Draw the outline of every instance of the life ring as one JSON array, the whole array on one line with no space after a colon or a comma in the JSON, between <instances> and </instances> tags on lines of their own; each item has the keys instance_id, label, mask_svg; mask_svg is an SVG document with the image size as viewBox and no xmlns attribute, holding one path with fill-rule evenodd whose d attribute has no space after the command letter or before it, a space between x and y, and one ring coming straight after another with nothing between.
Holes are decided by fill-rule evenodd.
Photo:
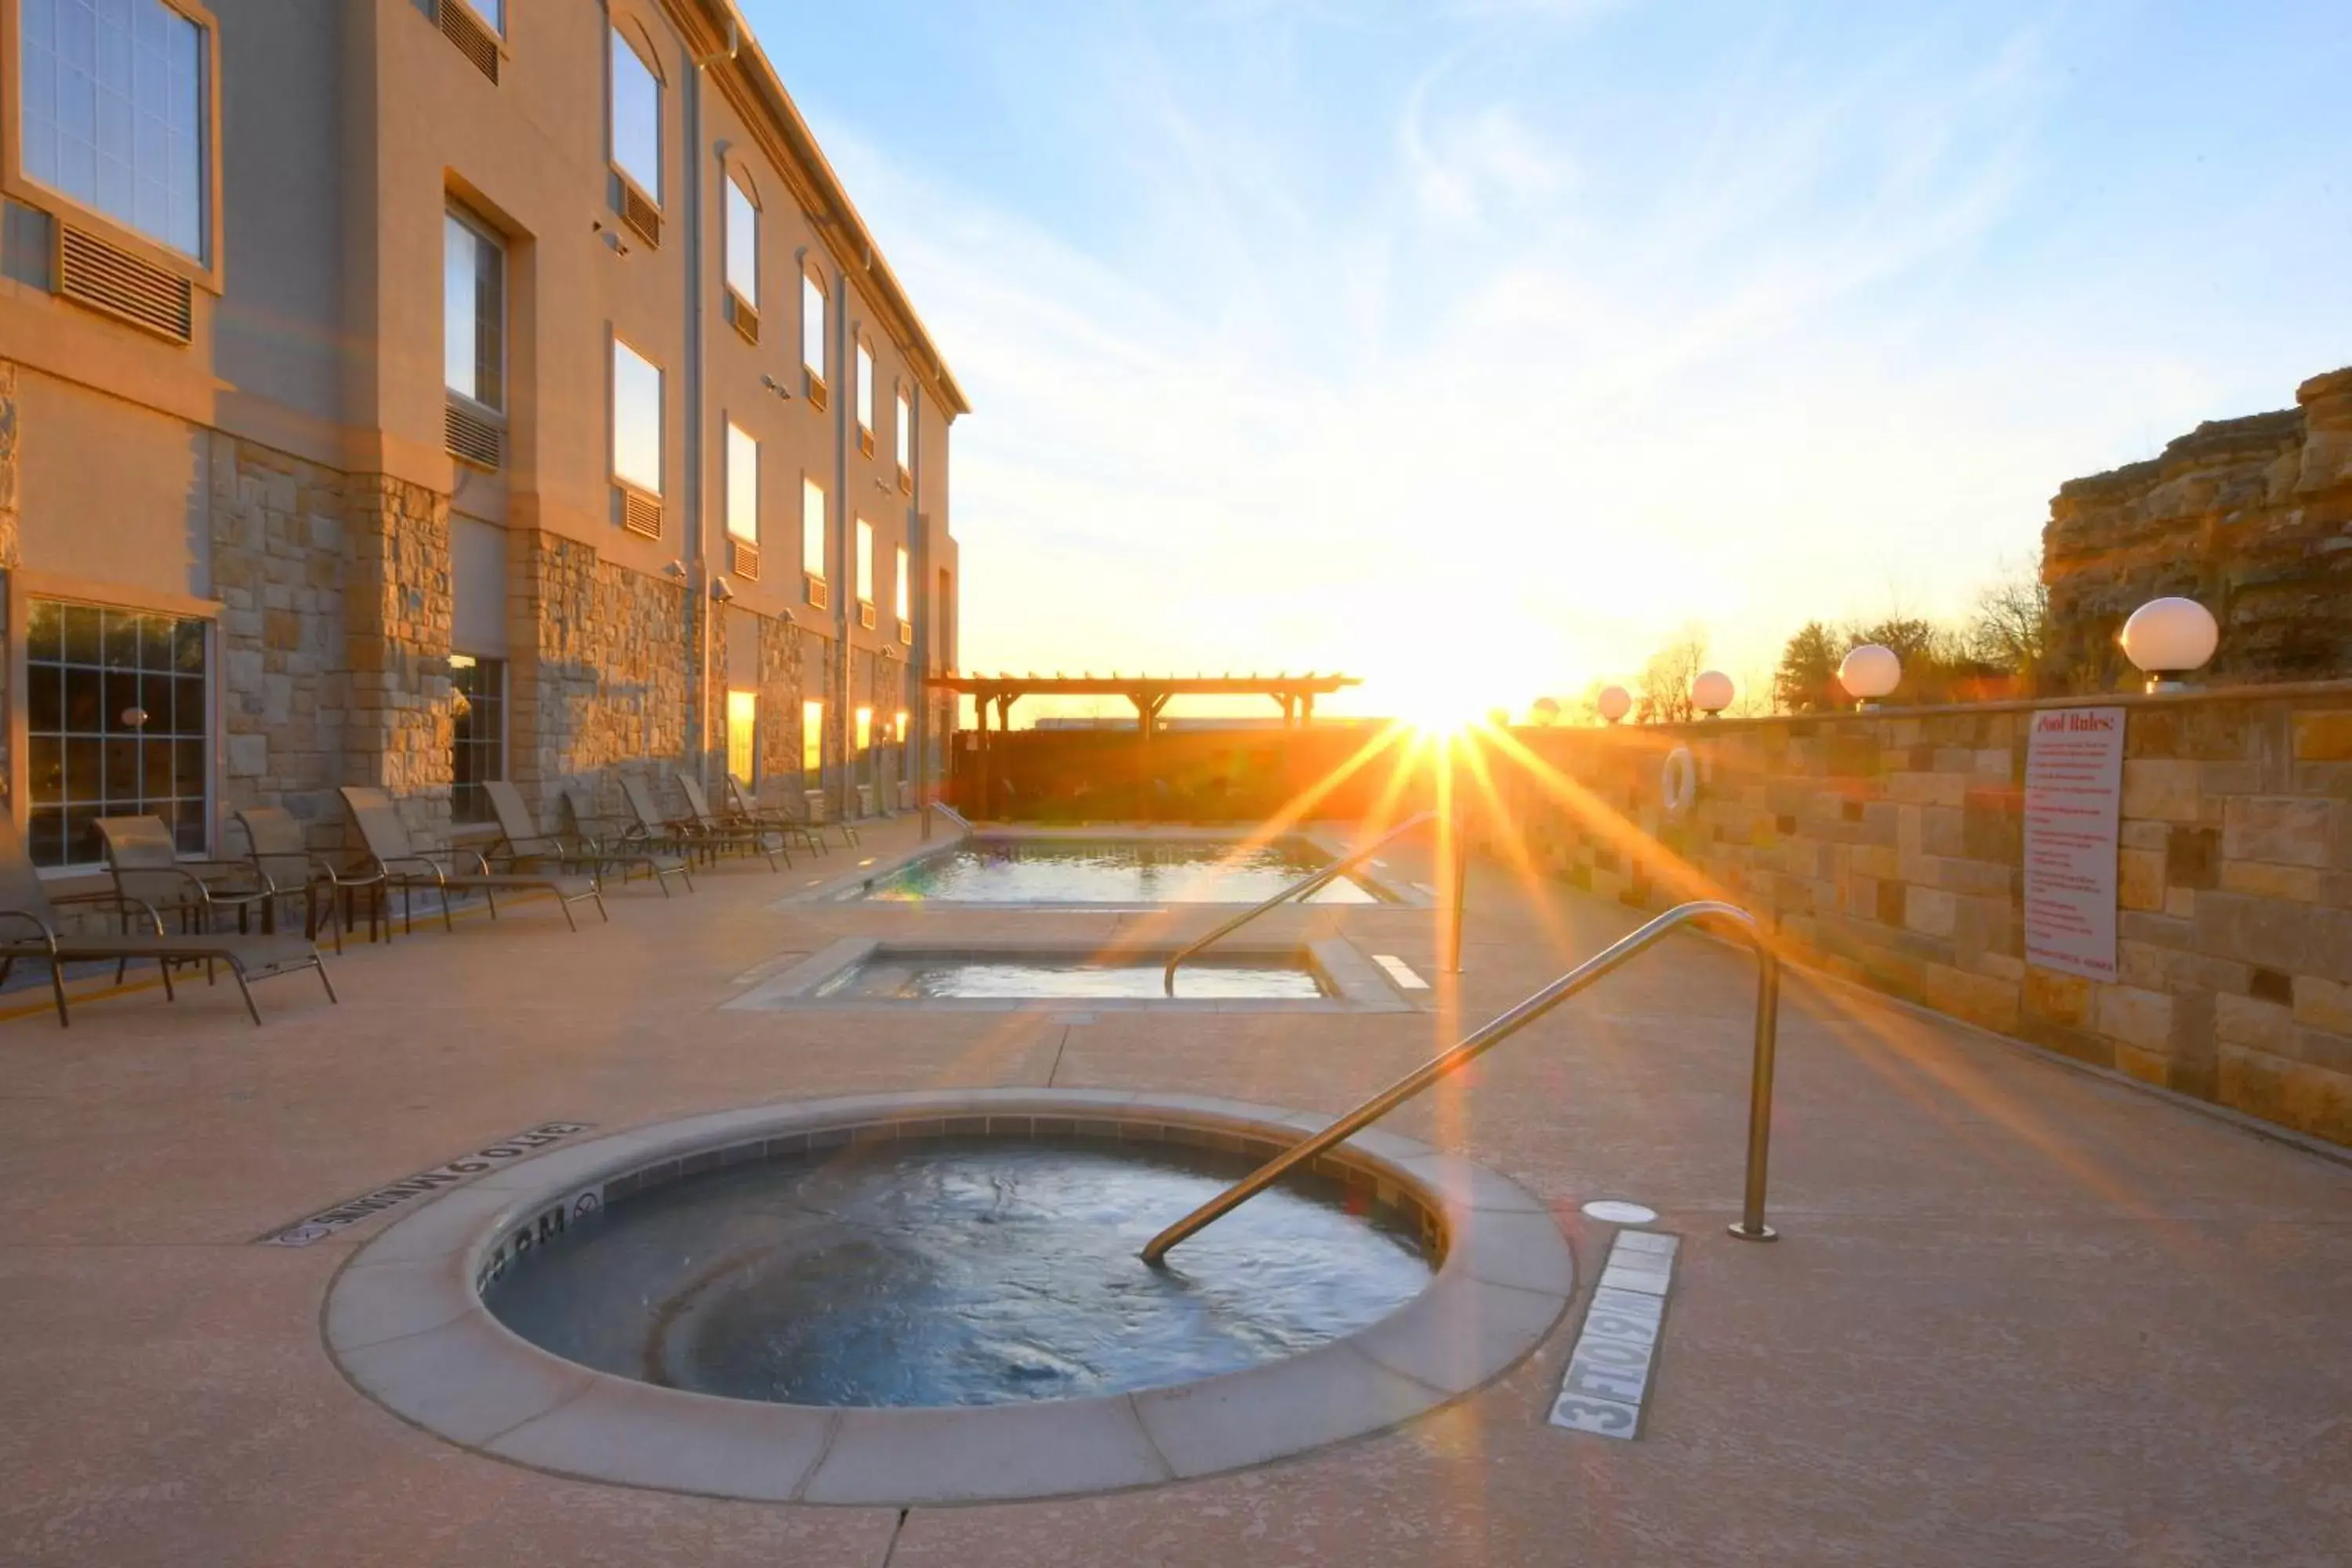
<instances>
[{"instance_id":1,"label":"life ring","mask_svg":"<svg viewBox=\"0 0 2352 1568\"><path fill-rule=\"evenodd\" d=\"M1665 757L1662 765L1660 783L1661 800L1668 821L1679 822L1686 816L1696 798L1697 772L1694 757L1687 747L1677 746Z\"/></svg>"}]
</instances>

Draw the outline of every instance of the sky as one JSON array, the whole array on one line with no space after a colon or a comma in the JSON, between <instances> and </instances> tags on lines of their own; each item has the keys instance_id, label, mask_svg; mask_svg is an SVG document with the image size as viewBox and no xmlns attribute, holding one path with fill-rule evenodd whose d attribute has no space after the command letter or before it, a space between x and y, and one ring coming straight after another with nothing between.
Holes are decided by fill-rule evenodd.
<instances>
[{"instance_id":1,"label":"sky","mask_svg":"<svg viewBox=\"0 0 2352 1568\"><path fill-rule=\"evenodd\" d=\"M1366 683L1335 710L1411 714L1511 708L1633 676L1659 645L1694 625L1742 686L1766 679L1783 640L1806 619L1960 615L1984 584L2037 560L2049 500L2063 480L2149 457L2200 421L2291 405L2298 381L2352 362L2352 5L1697 0L874 0L835 8L739 0L974 406L953 428L951 527L962 548L961 662L968 670L1346 670Z\"/></svg>"}]
</instances>

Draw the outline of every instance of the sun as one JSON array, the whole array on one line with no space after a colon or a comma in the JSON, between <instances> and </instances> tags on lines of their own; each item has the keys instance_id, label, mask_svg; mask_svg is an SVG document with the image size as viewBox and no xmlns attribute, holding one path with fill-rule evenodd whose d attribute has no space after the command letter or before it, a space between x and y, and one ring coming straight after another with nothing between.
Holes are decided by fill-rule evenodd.
<instances>
[{"instance_id":1,"label":"sun","mask_svg":"<svg viewBox=\"0 0 2352 1568\"><path fill-rule=\"evenodd\" d=\"M1394 692L1393 715L1425 739L1448 739L1461 734L1483 721L1484 707L1463 687L1435 680L1400 687Z\"/></svg>"}]
</instances>

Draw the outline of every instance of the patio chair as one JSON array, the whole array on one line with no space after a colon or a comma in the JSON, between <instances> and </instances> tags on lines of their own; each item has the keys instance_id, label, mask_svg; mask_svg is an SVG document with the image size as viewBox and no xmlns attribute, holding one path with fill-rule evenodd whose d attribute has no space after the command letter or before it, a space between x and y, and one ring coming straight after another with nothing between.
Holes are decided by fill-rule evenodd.
<instances>
[{"instance_id":1,"label":"patio chair","mask_svg":"<svg viewBox=\"0 0 2352 1568\"><path fill-rule=\"evenodd\" d=\"M608 866L620 866L625 886L631 868L641 868L652 876L665 897L670 896L666 879L672 874L682 875L692 891L690 873L683 856L647 850L605 846L588 835L576 817L573 835L537 833L531 814L518 786L509 781L489 781L484 786L497 816L505 852L502 857L494 846L490 858L505 859L509 865L551 858L566 870L581 866L600 876Z\"/></svg>"},{"instance_id":2,"label":"patio chair","mask_svg":"<svg viewBox=\"0 0 2352 1568\"><path fill-rule=\"evenodd\" d=\"M437 891L446 930L454 930L449 895L475 890L484 894L493 919L497 918L495 897L499 891L547 890L556 898L569 927L577 931L571 906L577 901L593 900L602 918L609 921L596 878L541 873L490 873L486 858L472 851L445 850L434 853L417 849L389 794L373 786L343 786L340 792L362 837L372 863L383 871L386 887L402 889L404 931L413 931L413 893L422 888ZM473 874L452 870L461 854L470 858L478 868Z\"/></svg>"},{"instance_id":3,"label":"patio chair","mask_svg":"<svg viewBox=\"0 0 2352 1568\"><path fill-rule=\"evenodd\" d=\"M729 816L773 827L784 836L788 842L797 840L815 855L827 855L829 849L805 821L780 807L757 805L740 781L730 773L724 775Z\"/></svg>"},{"instance_id":4,"label":"patio chair","mask_svg":"<svg viewBox=\"0 0 2352 1568\"><path fill-rule=\"evenodd\" d=\"M782 829L739 815L722 816L713 810L698 781L682 771L675 774L689 808L688 821L704 833L735 837L768 858L772 869L776 869L776 856L781 853L787 867L792 863Z\"/></svg>"},{"instance_id":5,"label":"patio chair","mask_svg":"<svg viewBox=\"0 0 2352 1568\"><path fill-rule=\"evenodd\" d=\"M830 800L824 792L813 790L803 793L807 805L807 823L813 832L827 826L835 826L842 833L845 847L859 847L863 839L856 826L848 819L832 816Z\"/></svg>"},{"instance_id":6,"label":"patio chair","mask_svg":"<svg viewBox=\"0 0 2352 1568\"><path fill-rule=\"evenodd\" d=\"M666 816L655 802L649 785L641 778L626 773L621 775L624 794L636 820L628 831L631 841L649 846L666 846L691 854L698 853L713 863L726 848L760 847L757 831L732 831L707 828L693 819ZM769 857L772 868L775 868L772 854Z\"/></svg>"},{"instance_id":7,"label":"patio chair","mask_svg":"<svg viewBox=\"0 0 2352 1568\"><path fill-rule=\"evenodd\" d=\"M318 931L317 892L326 890L328 917L334 922L336 951L342 952L344 933L351 924L352 895L361 888L370 889L370 937L375 939L380 923L389 920L383 900L384 877L380 868L341 868L310 848L303 826L283 807L247 807L235 814L246 835L251 864L272 895L265 906L265 931L274 931L278 901L299 891L304 900L304 935L315 941Z\"/></svg>"},{"instance_id":8,"label":"patio chair","mask_svg":"<svg viewBox=\"0 0 2352 1568\"><path fill-rule=\"evenodd\" d=\"M181 858L173 830L158 816L149 816L100 817L96 822L117 892L158 912L176 913L184 930L212 931L216 912L234 910L240 933L248 930L249 914L258 906L266 914L270 889L248 864Z\"/></svg>"},{"instance_id":9,"label":"patio chair","mask_svg":"<svg viewBox=\"0 0 2352 1568\"><path fill-rule=\"evenodd\" d=\"M158 962L168 1000L177 1001L170 967L179 962L228 964L255 1025L262 1023L248 982L307 968L316 969L331 1004L338 1000L318 950L310 941L289 936L168 933L159 912L143 901L118 891L56 897L48 895L26 852L12 815L0 811L0 984L19 959L42 959L49 964L54 1001L61 1026L71 1026L61 970L67 963L114 960L119 965L140 959ZM149 931L89 935L59 931L59 909L72 905L113 905L127 921L135 908Z\"/></svg>"}]
</instances>

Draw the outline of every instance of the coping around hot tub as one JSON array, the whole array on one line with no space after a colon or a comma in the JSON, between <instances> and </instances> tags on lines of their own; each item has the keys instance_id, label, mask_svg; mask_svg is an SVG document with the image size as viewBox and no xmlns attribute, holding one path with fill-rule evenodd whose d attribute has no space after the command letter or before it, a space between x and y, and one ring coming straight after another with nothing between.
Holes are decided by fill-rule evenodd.
<instances>
[{"instance_id":1,"label":"coping around hot tub","mask_svg":"<svg viewBox=\"0 0 2352 1568\"><path fill-rule=\"evenodd\" d=\"M1220 1100L1086 1090L994 1089L863 1096L720 1112L606 1137L496 1171L396 1222L353 1257L331 1287L324 1323L329 1352L353 1384L402 1417L461 1447L579 1479L755 1500L905 1506L1041 1498L1148 1486L1255 1465L1403 1423L1488 1383L1534 1349L1558 1321L1574 1288L1570 1252L1543 1203L1498 1173L1378 1130L1359 1134L1315 1169L1377 1187L1383 1201L1424 1210L1444 1252L1431 1286L1386 1319L1297 1356L1190 1383L1129 1394L1000 1405L930 1408L814 1407L730 1399L654 1386L562 1361L509 1331L483 1305L482 1284L518 1252L554 1239L575 1216L657 1181L827 1145L979 1132L989 1135L1192 1141L1246 1153L1287 1145L1330 1120Z\"/></svg>"}]
</instances>

